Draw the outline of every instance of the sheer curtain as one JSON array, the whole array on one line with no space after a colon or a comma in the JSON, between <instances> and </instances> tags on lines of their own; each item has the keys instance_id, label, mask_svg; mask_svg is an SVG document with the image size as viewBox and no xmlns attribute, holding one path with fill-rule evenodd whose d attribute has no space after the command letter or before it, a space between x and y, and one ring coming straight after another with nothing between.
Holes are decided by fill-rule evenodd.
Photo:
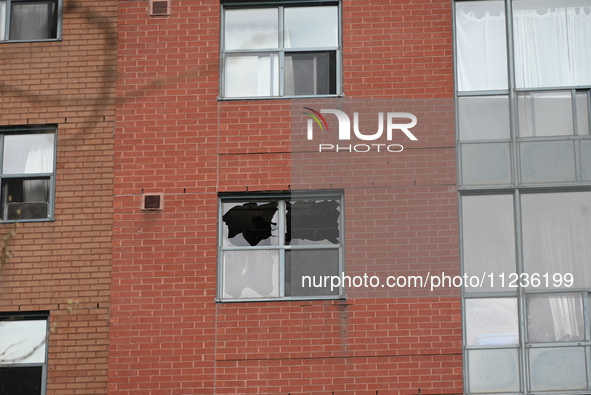
<instances>
[{"instance_id":1,"label":"sheer curtain","mask_svg":"<svg viewBox=\"0 0 591 395\"><path fill-rule=\"evenodd\" d=\"M508 89L507 76L506 35L504 5L502 1L470 1L456 3L456 26L458 81L458 90L463 91L495 90Z\"/></svg>"},{"instance_id":2,"label":"sheer curtain","mask_svg":"<svg viewBox=\"0 0 591 395\"><path fill-rule=\"evenodd\" d=\"M528 88L583 85L591 85L591 41L591 5L578 6L573 2L567 2L568 6L562 5L566 2L562 0L555 6L543 6L539 2L523 1L515 1L514 16L514 42L516 87L521 88Z\"/></svg>"},{"instance_id":3,"label":"sheer curtain","mask_svg":"<svg viewBox=\"0 0 591 395\"><path fill-rule=\"evenodd\" d=\"M36 173L51 173L53 170L53 147L46 144L36 143L28 153L25 168L25 173L29 174ZM25 202L46 202L48 199L48 181L45 179L30 179L23 182L23 196Z\"/></svg>"},{"instance_id":4,"label":"sheer curtain","mask_svg":"<svg viewBox=\"0 0 591 395\"><path fill-rule=\"evenodd\" d=\"M591 257L591 192L566 192L562 193L522 195L524 233L523 239L525 272L530 273L549 274L549 289L556 289L553 283L553 275L571 273L574 279L573 288L586 288L591 286L591 269L589 265ZM570 336L574 338L582 336L581 330L583 317L581 313L580 298L548 295L552 326L557 340ZM565 289L564 283L560 288Z\"/></svg>"},{"instance_id":5,"label":"sheer curtain","mask_svg":"<svg viewBox=\"0 0 591 395\"><path fill-rule=\"evenodd\" d=\"M552 322L555 335L557 340L572 338L578 340L584 340L584 335L582 329L584 326L582 322L583 318L581 314L582 310L581 308L580 299L573 297L551 297L549 301L552 314Z\"/></svg>"}]
</instances>

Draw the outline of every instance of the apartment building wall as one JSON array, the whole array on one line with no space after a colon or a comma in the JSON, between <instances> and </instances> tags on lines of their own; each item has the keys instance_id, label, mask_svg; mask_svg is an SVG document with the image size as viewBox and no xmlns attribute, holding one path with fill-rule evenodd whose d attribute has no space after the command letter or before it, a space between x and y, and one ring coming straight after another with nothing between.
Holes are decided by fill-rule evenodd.
<instances>
[{"instance_id":1,"label":"apartment building wall","mask_svg":"<svg viewBox=\"0 0 591 395\"><path fill-rule=\"evenodd\" d=\"M46 394L75 394L105 393L107 386L113 199L113 140L115 109L116 36L117 1L99 2L72 0L63 4L62 34L59 40L0 43L0 126L3 132L9 127L54 125L56 129L57 152L55 174L54 219L37 222L19 221L14 237L7 246L12 255L0 270L0 309L2 313L47 312L49 317ZM13 223L0 224L2 238L14 227Z\"/></svg>"},{"instance_id":2,"label":"apartment building wall","mask_svg":"<svg viewBox=\"0 0 591 395\"><path fill-rule=\"evenodd\" d=\"M195 394L305 394L449 394L462 392L461 312L459 298L393 297L375 292L351 293L347 299L283 301L258 301L231 303L217 301L219 193L285 191L300 187L344 191L346 236L345 261L348 274L373 270L365 258L364 241L376 239L391 246L386 258L404 265L436 263L459 268L454 130L433 133L402 155L388 157L390 167L381 168L382 182L371 186L362 177L368 173L322 174L293 183L297 171L291 149L292 105L308 105L306 99L220 100L220 29L221 3L215 0L172 2L170 16L149 16L148 1L120 2L115 163L113 266L109 384L110 393ZM450 2L434 0L353 2L342 1L342 93L349 98L453 99L452 11ZM141 198L145 194L164 194L162 211L141 211ZM378 220L389 212L399 213L391 235L384 235Z\"/></svg>"}]
</instances>

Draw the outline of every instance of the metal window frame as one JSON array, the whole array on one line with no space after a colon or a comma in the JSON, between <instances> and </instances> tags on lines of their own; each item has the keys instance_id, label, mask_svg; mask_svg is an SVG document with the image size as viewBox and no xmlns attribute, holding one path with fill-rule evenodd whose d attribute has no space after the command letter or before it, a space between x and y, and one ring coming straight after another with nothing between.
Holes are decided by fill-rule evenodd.
<instances>
[{"instance_id":1,"label":"metal window frame","mask_svg":"<svg viewBox=\"0 0 591 395\"><path fill-rule=\"evenodd\" d=\"M517 349L520 367L519 379L520 385L520 392L502 394L532 394L537 392L532 390L532 383L530 375L530 350L538 348L569 348L578 347L582 349L586 359L587 383L587 389L566 391L559 390L553 391L544 391L544 394L556 395L573 394L588 394L591 389L591 288L526 289L519 287L512 290L505 290L486 292L469 292L465 289L461 290L462 304L462 323L463 335L464 394L471 394L469 378L468 353L471 350ZM584 339L570 342L529 342L528 337L527 306L527 299L529 295L552 295L561 294L581 295L583 307ZM483 346L467 345L467 323L465 318L466 300L477 298L515 298L517 302L517 308L520 345L514 346L507 345L489 346ZM513 201L515 244L516 257L515 270L517 274L525 273L523 254L522 235L522 218L521 195L532 194L571 192L591 192L591 187L575 187L571 186L560 188L529 188L523 189L513 188L490 190L474 190L460 192L459 197L460 228L462 233L464 213L462 207L462 196L488 196L492 194L511 195ZM463 237L460 237L461 273L466 273L465 263L463 253Z\"/></svg>"},{"instance_id":2,"label":"metal window frame","mask_svg":"<svg viewBox=\"0 0 591 395\"><path fill-rule=\"evenodd\" d=\"M4 179L16 178L23 179L49 179L49 189L47 218L36 218L11 220L3 218L3 213L0 213L0 223L25 222L46 222L55 220L55 199L57 163L57 152L58 140L57 125L45 125L41 126L4 127L0 128L0 186ZM5 141L5 136L10 135L24 135L27 134L53 134L54 138L53 153L53 172L49 173L16 173L4 174L3 168ZM3 205L2 198L0 195L0 202L1 208L3 211Z\"/></svg>"},{"instance_id":3,"label":"metal window frame","mask_svg":"<svg viewBox=\"0 0 591 395\"><path fill-rule=\"evenodd\" d=\"M343 84L342 37L343 33L342 22L342 4L341 0L319 1L288 1L273 2L234 2L228 1L222 2L220 10L220 56L219 60L220 68L219 72L220 78L218 97L218 101L253 100L307 98L342 97ZM337 47L316 47L286 48L284 44L284 11L287 6L291 7L330 6L337 6L337 29ZM225 9L251 9L254 8L278 8L278 48L248 49L229 50L225 49ZM328 53L334 51L336 60L335 69L336 79L335 94L308 95L285 95L285 78L284 74L286 53L310 52ZM279 73L277 95L273 95L273 67L271 67L271 95L235 97L225 95L226 87L226 60L228 56L244 54L269 54L272 58L274 53L277 57Z\"/></svg>"},{"instance_id":4,"label":"metal window frame","mask_svg":"<svg viewBox=\"0 0 591 395\"><path fill-rule=\"evenodd\" d=\"M216 302L257 302L280 301L323 300L333 300L346 298L344 285L340 285L338 294L334 295L296 296L285 296L285 252L289 250L338 250L339 261L338 266L339 275L345 272L344 255L345 246L344 193L340 190L319 190L314 191L267 192L255 193L220 193L218 197L218 238L217 283ZM277 297L246 298L226 298L223 294L223 281L224 277L223 260L224 251L255 251L266 250L279 251L278 274L278 283L279 291ZM288 245L284 244L285 226L285 202L296 200L329 200L327 199L338 200L340 212L339 225L339 244L322 245L318 244L308 245ZM270 246L223 246L223 204L232 202L278 202L278 231L279 244Z\"/></svg>"},{"instance_id":5,"label":"metal window frame","mask_svg":"<svg viewBox=\"0 0 591 395\"><path fill-rule=\"evenodd\" d=\"M43 363L12 363L0 364L0 367L9 367L13 368L26 367L42 367L41 388L40 395L45 395L47 391L48 358L50 326L50 315L48 311L34 311L30 312L0 312L0 324L4 321L18 321L41 320L46 320L46 325L45 354Z\"/></svg>"},{"instance_id":6,"label":"metal window frame","mask_svg":"<svg viewBox=\"0 0 591 395\"><path fill-rule=\"evenodd\" d=\"M509 95L510 139L494 140L460 141L459 122L456 122L456 145L492 142L509 142L511 151L512 185L462 185L462 166L461 149L457 149L458 204L459 214L461 272L465 273L462 196L476 195L511 194L513 199L516 265L515 269L518 274L524 273L521 195L533 193L574 192L591 191L591 182L582 179L582 161L581 142L591 140L591 86L560 86L529 88L516 88L515 77L515 61L513 41L513 23L512 0L504 0L505 14L508 89L484 91L459 91L456 27L456 3L463 0L451 0L452 10L454 62L454 80L456 108L456 119L459 119L458 102L459 97L503 95ZM464 394L470 394L468 351L475 349L507 349L511 346L483 347L467 346L465 310L467 298L491 298L510 297L517 298L520 343L518 347L520 391L514 394L525 394L540 393L532 390L532 383L530 375L530 350L543 347L563 348L574 347L582 347L586 359L587 389L566 391L559 390L542 392L547 395L588 394L591 390L591 289L545 289L540 291L518 288L517 290L470 293L465 288L461 290L463 345ZM526 299L529 295L539 293L547 294L562 293L582 294L585 341L542 343L529 343L527 331L527 310ZM519 137L517 96L524 92L551 91L570 90L573 100L573 135L563 136ZM575 158L576 181L551 183L521 183L521 163L520 146L521 142L546 141L563 141L572 139ZM576 95L585 92L587 99L587 110L590 134L584 135L578 133Z\"/></svg>"},{"instance_id":7,"label":"metal window frame","mask_svg":"<svg viewBox=\"0 0 591 395\"><path fill-rule=\"evenodd\" d=\"M0 44L3 43L35 42L58 41L62 40L63 9L63 0L55 0L56 4L55 14L51 12L51 0L47 0L49 9L48 18L50 25L54 18L56 22L56 37L36 39L16 40L9 39L10 34L11 16L11 6L12 2L25 2L28 0L4 0L6 9L5 10L5 23L4 40L0 40Z\"/></svg>"}]
</instances>

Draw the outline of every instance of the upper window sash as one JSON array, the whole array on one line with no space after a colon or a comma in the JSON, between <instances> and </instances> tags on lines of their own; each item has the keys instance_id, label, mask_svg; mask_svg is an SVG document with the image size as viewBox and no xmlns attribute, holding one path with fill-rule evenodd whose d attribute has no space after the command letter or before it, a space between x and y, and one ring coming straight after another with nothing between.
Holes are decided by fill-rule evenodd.
<instances>
[{"instance_id":1,"label":"upper window sash","mask_svg":"<svg viewBox=\"0 0 591 395\"><path fill-rule=\"evenodd\" d=\"M235 7L223 7L221 36L222 50L222 73L220 87L220 98L227 99L322 96L337 96L341 89L340 73L341 67L340 52L341 42L340 9L338 3L310 3L282 5L275 4L263 4L253 8Z\"/></svg>"},{"instance_id":2,"label":"upper window sash","mask_svg":"<svg viewBox=\"0 0 591 395\"><path fill-rule=\"evenodd\" d=\"M572 87L583 87L591 85L591 70L587 65L591 59L591 47L588 33L591 29L591 4L580 0L554 0L542 1L520 0L492 0L488 1L455 1L456 80L458 92L501 92L510 89L526 89ZM506 17L506 10L511 10L511 14Z\"/></svg>"}]
</instances>

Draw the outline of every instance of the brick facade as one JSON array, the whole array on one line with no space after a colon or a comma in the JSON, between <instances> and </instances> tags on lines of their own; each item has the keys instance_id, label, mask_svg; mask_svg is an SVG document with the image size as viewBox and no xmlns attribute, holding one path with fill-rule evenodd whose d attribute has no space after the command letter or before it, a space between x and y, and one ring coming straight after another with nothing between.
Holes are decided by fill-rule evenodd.
<instances>
[{"instance_id":1,"label":"brick facade","mask_svg":"<svg viewBox=\"0 0 591 395\"><path fill-rule=\"evenodd\" d=\"M112 1L97 3L84 0L66 1L63 22L63 40L47 42L0 43L0 126L40 125L57 124L57 150L55 222L20 223L9 248L13 255L0 272L0 312L49 311L51 333L48 346L47 394L102 394L107 390L113 199L113 137L115 114L116 29L117 3ZM2 224L2 231L5 235L13 225Z\"/></svg>"},{"instance_id":2,"label":"brick facade","mask_svg":"<svg viewBox=\"0 0 591 395\"><path fill-rule=\"evenodd\" d=\"M109 390L113 393L190 394L418 394L453 394L462 392L460 303L458 298L393 298L371 292L355 294L346 300L292 302L216 303L218 192L259 191L284 191L304 183L294 181L294 157L290 151L292 100L218 101L219 69L220 2L212 1L173 1L170 17L148 17L148 1L120 2L115 160L113 267ZM455 141L453 129L431 135L423 142L394 160L391 169L407 168L407 175L383 168L379 184L367 185L362 173L357 184L350 179L339 184L335 172L319 176L310 183L313 188L345 188L347 232L346 266L353 274L371 270L373 263L395 258L396 264L438 263L446 267L459 267L455 173ZM453 73L451 3L436 0L396 2L382 1L360 4L343 0L343 86L346 97L365 98L448 99L453 97ZM378 231L381 214L376 205L398 213L395 231L387 239ZM164 211L140 212L140 198L143 193L164 193ZM369 261L358 247L363 240L380 237L393 248L385 252L377 250Z\"/></svg>"}]
</instances>

